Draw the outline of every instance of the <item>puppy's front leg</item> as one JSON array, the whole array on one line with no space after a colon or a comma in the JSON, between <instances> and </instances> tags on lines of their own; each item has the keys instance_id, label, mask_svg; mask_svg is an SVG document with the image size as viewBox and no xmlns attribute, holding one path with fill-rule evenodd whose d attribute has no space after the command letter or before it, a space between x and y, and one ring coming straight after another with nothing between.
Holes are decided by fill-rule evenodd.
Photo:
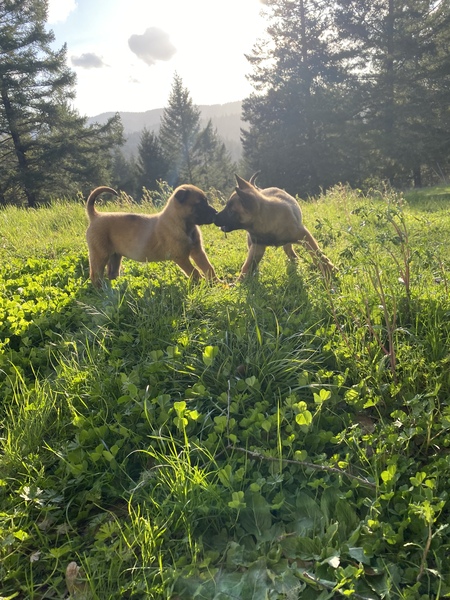
<instances>
[{"instance_id":1,"label":"puppy's front leg","mask_svg":"<svg viewBox=\"0 0 450 600\"><path fill-rule=\"evenodd\" d=\"M252 243L250 236L248 236L248 254L246 260L243 265L241 271L238 281L241 281L247 276L254 273L258 266L264 254L266 249L265 245L256 244Z\"/></svg>"},{"instance_id":2,"label":"puppy's front leg","mask_svg":"<svg viewBox=\"0 0 450 600\"><path fill-rule=\"evenodd\" d=\"M218 280L214 269L207 256L203 246L202 235L198 226L194 228L191 234L190 256L205 275L206 279L211 280Z\"/></svg>"},{"instance_id":3,"label":"puppy's front leg","mask_svg":"<svg viewBox=\"0 0 450 600\"><path fill-rule=\"evenodd\" d=\"M206 279L211 280L217 280L217 276L214 269L202 247L197 247L191 250L190 256L205 275Z\"/></svg>"},{"instance_id":4,"label":"puppy's front leg","mask_svg":"<svg viewBox=\"0 0 450 600\"><path fill-rule=\"evenodd\" d=\"M174 262L181 268L186 275L196 281L202 279L200 272L193 266L188 257L184 257L180 258L173 258Z\"/></svg>"}]
</instances>

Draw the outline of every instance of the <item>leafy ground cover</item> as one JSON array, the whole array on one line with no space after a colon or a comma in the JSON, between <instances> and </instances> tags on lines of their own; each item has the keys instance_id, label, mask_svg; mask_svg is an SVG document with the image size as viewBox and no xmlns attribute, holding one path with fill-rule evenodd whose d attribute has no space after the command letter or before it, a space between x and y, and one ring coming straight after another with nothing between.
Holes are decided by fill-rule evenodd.
<instances>
[{"instance_id":1,"label":"leafy ground cover","mask_svg":"<svg viewBox=\"0 0 450 600\"><path fill-rule=\"evenodd\" d=\"M37 211L1 210L0 217L0 594L2 598L129 598L230 600L361 598L442 598L450 596L450 546L448 482L450 477L450 189L441 188L404 197L388 190L365 195L339 186L315 201L303 203L306 222L340 271L332 286L326 286L303 253L299 265L287 265L280 250L269 249L257 277L244 284L231 286L245 257L245 236L241 231L225 236L213 226L203 227L206 249L223 282L193 286L172 264L144 265L125 260L124 276L98 293L89 285L83 204L63 201ZM130 210L125 197L117 208Z\"/></svg>"}]
</instances>

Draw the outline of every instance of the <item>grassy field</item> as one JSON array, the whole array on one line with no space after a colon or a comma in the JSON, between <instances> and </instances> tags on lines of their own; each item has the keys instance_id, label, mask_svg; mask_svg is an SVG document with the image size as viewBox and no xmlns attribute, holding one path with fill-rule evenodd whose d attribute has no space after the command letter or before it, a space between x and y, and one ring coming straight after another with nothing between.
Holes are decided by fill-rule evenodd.
<instances>
[{"instance_id":1,"label":"grassy field","mask_svg":"<svg viewBox=\"0 0 450 600\"><path fill-rule=\"evenodd\" d=\"M268 249L257 276L242 284L232 286L247 252L244 232L225 235L213 226L202 227L207 252L222 282L192 285L172 263L144 265L125 260L122 277L98 293L89 282L83 203L60 202L33 212L9 208L0 211L0 598L43 599L304 600L348 597L370 599L434 599L450 597L450 187L399 195L388 190L367 195L339 186L317 200L302 203L305 222L340 271L332 285L327 287L302 250L298 265L287 264L281 249ZM151 211L151 205L130 206L126 197L114 209Z\"/></svg>"}]
</instances>

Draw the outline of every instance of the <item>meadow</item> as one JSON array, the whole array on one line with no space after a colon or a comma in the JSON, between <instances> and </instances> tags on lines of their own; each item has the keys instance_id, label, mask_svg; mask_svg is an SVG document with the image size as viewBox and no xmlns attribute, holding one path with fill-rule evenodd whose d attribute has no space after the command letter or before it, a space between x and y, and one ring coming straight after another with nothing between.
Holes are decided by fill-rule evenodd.
<instances>
[{"instance_id":1,"label":"meadow","mask_svg":"<svg viewBox=\"0 0 450 600\"><path fill-rule=\"evenodd\" d=\"M441 187L403 195L388 189L366 193L340 186L302 204L305 222L340 272L328 286L300 247L298 264L288 264L281 249L268 248L257 276L234 286L247 249L243 231L225 235L213 225L202 227L206 250L222 282L192 284L173 263L141 264L125 260L122 277L96 292L89 282L83 202L62 200L48 207L27 211L8 206L0 211L0 598L36 600L44 598L214 600L438 599L450 596L450 188ZM99 202L99 209L153 211L150 200L137 207L124 195L116 205Z\"/></svg>"}]
</instances>

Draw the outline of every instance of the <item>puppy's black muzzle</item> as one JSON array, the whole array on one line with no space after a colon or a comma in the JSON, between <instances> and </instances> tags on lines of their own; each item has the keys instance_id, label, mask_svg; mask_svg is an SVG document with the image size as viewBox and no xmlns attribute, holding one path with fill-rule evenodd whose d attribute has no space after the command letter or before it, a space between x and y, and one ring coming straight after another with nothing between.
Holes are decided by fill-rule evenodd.
<instances>
[{"instance_id":1,"label":"puppy's black muzzle","mask_svg":"<svg viewBox=\"0 0 450 600\"><path fill-rule=\"evenodd\" d=\"M214 219L214 224L220 228L224 232L230 232L235 228L229 217L229 216L224 208L223 210L217 213Z\"/></svg>"},{"instance_id":2,"label":"puppy's black muzzle","mask_svg":"<svg viewBox=\"0 0 450 600\"><path fill-rule=\"evenodd\" d=\"M216 209L209 205L207 206L202 206L201 208L197 208L196 213L196 224L201 225L205 225L214 223L214 220L217 213Z\"/></svg>"}]
</instances>

